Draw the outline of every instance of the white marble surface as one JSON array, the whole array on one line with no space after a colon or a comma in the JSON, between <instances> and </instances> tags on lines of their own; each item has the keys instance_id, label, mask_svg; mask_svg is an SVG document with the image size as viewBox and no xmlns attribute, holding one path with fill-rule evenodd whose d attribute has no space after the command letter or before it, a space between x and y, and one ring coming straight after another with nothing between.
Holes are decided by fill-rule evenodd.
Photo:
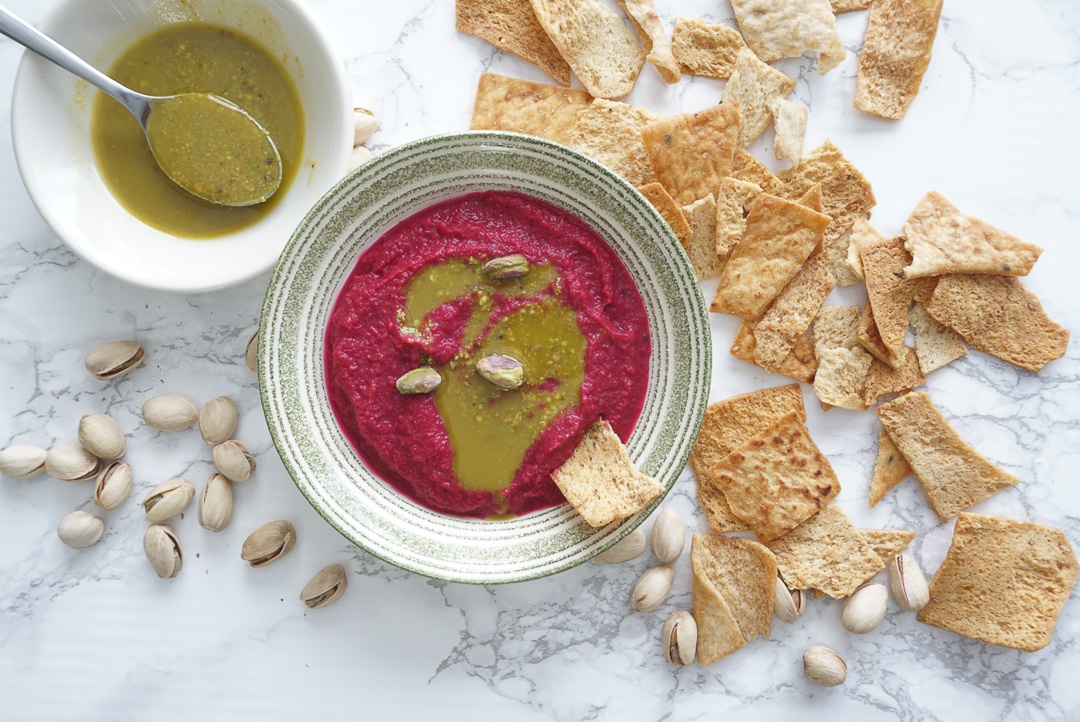
<instances>
[{"instance_id":1,"label":"white marble surface","mask_svg":"<svg viewBox=\"0 0 1080 722\"><path fill-rule=\"evenodd\" d=\"M1069 600L1049 648L1031 654L985 645L922 625L893 609L877 632L857 638L841 630L837 602L815 600L804 619L712 666L674 669L662 661L657 635L666 613L691 604L688 552L678 559L675 592L658 612L630 613L626 593L649 557L615 568L588 564L546 580L495 589L433 582L389 567L344 542L305 502L281 467L261 416L256 384L240 357L256 322L267 276L230 291L195 297L166 296L125 286L76 259L42 221L21 186L10 145L9 96L21 49L0 38L0 444L72 442L80 415L106 409L127 429L136 485L132 501L104 516L108 530L99 544L79 553L60 544L53 529L73 509L93 510L89 484L68 484L43 476L29 480L0 479L0 720L264 719L269 718L578 720L737 719L1080 719L1080 599ZM850 57L823 79L808 58L781 61L777 66L800 79L795 95L811 107L807 148L831 137L871 179L879 202L872 221L884 234L894 233L925 190L938 189L962 208L1047 249L1026 282L1058 322L1080 329L1078 147L1075 130L1080 111L1080 8L1069 0L949 1L919 98L901 123L873 119L850 108L866 13L841 16L838 26ZM358 103L373 108L383 126L371 143L376 150L435 132L466 129L477 75L484 69L542 81L538 69L454 30L451 0L314 0L312 7L328 28L349 70ZM1074 340L1066 357L1034 375L977 352L932 376L928 391L965 438L1023 480L975 509L1052 524L1080 543L1080 383L1080 352ZM209 450L194 431L162 435L143 425L137 409L149 394L180 391L201 402L230 393L242 409L241 437L259 457L257 477L238 487L234 523L217 536L200 529L191 513L174 525L186 548L186 567L175 581L158 580L142 556L143 522L136 503L154 483L182 473L200 484L210 471ZM842 479L841 505L861 526L914 528L913 553L927 570L936 570L950 542L952 523L938 523L916 484L908 481L872 511L865 500L878 429L872 413L821 412L810 404L810 429ZM723 83L697 77L670 88L647 66L630 101L661 112L694 111L719 100ZM714 316L713 400L781 382L727 356L734 320ZM239 546L250 529L272 518L290 518L300 534L297 549L279 564L253 571L239 560ZM116 384L93 381L82 368L82 355L97 342L138 337L149 350L145 366ZM849 661L848 684L831 690L812 687L800 675L800 651L811 643L829 644ZM309 613L296 596L313 571L333 561L348 567L351 587L338 605ZM656 0L669 30L675 15L731 18L730 7L712 0ZM667 502L701 531L690 473L685 471ZM9 0L7 7L34 21L50 3ZM829 302L857 302L859 293L845 288ZM771 155L770 131L752 150Z\"/></svg>"}]
</instances>

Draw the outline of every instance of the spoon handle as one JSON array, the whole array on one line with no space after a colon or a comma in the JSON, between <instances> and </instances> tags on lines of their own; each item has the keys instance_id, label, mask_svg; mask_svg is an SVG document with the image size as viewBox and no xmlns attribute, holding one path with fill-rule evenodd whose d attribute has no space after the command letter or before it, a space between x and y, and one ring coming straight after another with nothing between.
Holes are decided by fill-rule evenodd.
<instances>
[{"instance_id":1,"label":"spoon handle","mask_svg":"<svg viewBox=\"0 0 1080 722\"><path fill-rule=\"evenodd\" d=\"M88 82L122 103L144 123L149 109L148 98L125 87L90 65L53 40L22 20L0 5L0 34L4 35Z\"/></svg>"}]
</instances>

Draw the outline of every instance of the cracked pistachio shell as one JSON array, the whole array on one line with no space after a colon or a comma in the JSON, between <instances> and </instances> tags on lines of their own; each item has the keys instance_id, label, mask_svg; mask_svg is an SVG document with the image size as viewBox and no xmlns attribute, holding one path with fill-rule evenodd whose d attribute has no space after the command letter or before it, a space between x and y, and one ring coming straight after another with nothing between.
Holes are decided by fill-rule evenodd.
<instances>
[{"instance_id":1,"label":"cracked pistachio shell","mask_svg":"<svg viewBox=\"0 0 1080 722\"><path fill-rule=\"evenodd\" d=\"M630 596L631 606L636 610L642 612L652 611L660 606L667 597L671 589L674 577L674 572L671 566L663 565L650 568L644 572L631 589Z\"/></svg>"},{"instance_id":2,"label":"cracked pistachio shell","mask_svg":"<svg viewBox=\"0 0 1080 722\"><path fill-rule=\"evenodd\" d=\"M803 656L803 665L805 677L816 684L827 687L836 686L843 683L846 678L846 664L841 657L832 650L824 646L816 645L805 649Z\"/></svg>"},{"instance_id":3,"label":"cracked pistachio shell","mask_svg":"<svg viewBox=\"0 0 1080 722\"><path fill-rule=\"evenodd\" d=\"M146 521L154 523L163 521L185 510L195 495L194 485L182 478L173 478L155 487L147 496L142 503L145 513Z\"/></svg>"},{"instance_id":4,"label":"cracked pistachio shell","mask_svg":"<svg viewBox=\"0 0 1080 722\"><path fill-rule=\"evenodd\" d=\"M149 399L142 405L142 414L147 424L156 429L163 431L179 431L192 425L198 417L198 408L193 401L180 394L162 394Z\"/></svg>"},{"instance_id":5,"label":"cracked pistachio shell","mask_svg":"<svg viewBox=\"0 0 1080 722\"><path fill-rule=\"evenodd\" d=\"M616 564L625 562L638 557L645 551L647 541L645 533L640 529L636 529L605 552L594 557L594 561L601 564Z\"/></svg>"},{"instance_id":6,"label":"cracked pistachio shell","mask_svg":"<svg viewBox=\"0 0 1080 722\"><path fill-rule=\"evenodd\" d=\"M230 397L221 396L205 404L199 412L198 423L200 432L204 440L209 444L214 445L222 443L232 438L238 425L239 413L236 405Z\"/></svg>"},{"instance_id":7,"label":"cracked pistachio shell","mask_svg":"<svg viewBox=\"0 0 1080 722\"><path fill-rule=\"evenodd\" d=\"M354 110L354 134L353 147L359 146L366 142L375 132L378 128L378 123L372 111L357 106Z\"/></svg>"},{"instance_id":8,"label":"cracked pistachio shell","mask_svg":"<svg viewBox=\"0 0 1080 722\"><path fill-rule=\"evenodd\" d=\"M123 430L118 422L110 416L100 413L89 413L82 417L78 426L78 438L83 447L96 457L107 460L120 459L126 452L126 439Z\"/></svg>"},{"instance_id":9,"label":"cracked pistachio shell","mask_svg":"<svg viewBox=\"0 0 1080 722\"><path fill-rule=\"evenodd\" d=\"M199 524L206 529L212 532L219 532L225 529L231 521L233 510L233 496L231 482L224 476L220 474L212 474L205 483L199 498L197 513Z\"/></svg>"},{"instance_id":10,"label":"cracked pistachio shell","mask_svg":"<svg viewBox=\"0 0 1080 722\"><path fill-rule=\"evenodd\" d=\"M697 632L697 624L692 614L683 610L672 612L664 623L661 634L664 653L668 662L674 664L688 665L692 664L696 656Z\"/></svg>"},{"instance_id":11,"label":"cracked pistachio shell","mask_svg":"<svg viewBox=\"0 0 1080 722\"><path fill-rule=\"evenodd\" d=\"M677 511L668 507L659 513L653 525L651 533L651 540L653 551L658 561L662 564L669 564L675 561L683 551L685 544L685 526Z\"/></svg>"},{"instance_id":12,"label":"cracked pistachio shell","mask_svg":"<svg viewBox=\"0 0 1080 722\"><path fill-rule=\"evenodd\" d=\"M108 343L96 347L87 354L84 360L85 367L94 377L100 380L110 380L127 373L138 366L143 361L145 353L143 347L136 341L127 340Z\"/></svg>"},{"instance_id":13,"label":"cracked pistachio shell","mask_svg":"<svg viewBox=\"0 0 1080 722\"><path fill-rule=\"evenodd\" d=\"M806 602L806 595L804 590L790 590L778 575L774 587L774 615L786 623L793 623L804 613Z\"/></svg>"},{"instance_id":14,"label":"cracked pistachio shell","mask_svg":"<svg viewBox=\"0 0 1080 722\"><path fill-rule=\"evenodd\" d=\"M259 335L259 331L256 330L246 344L244 357L245 363L250 370L257 373Z\"/></svg>"},{"instance_id":15,"label":"cracked pistachio shell","mask_svg":"<svg viewBox=\"0 0 1080 722\"><path fill-rule=\"evenodd\" d=\"M133 476L131 468L128 464L120 461L113 461L102 469L97 478L93 494L93 499L96 505L105 510L112 510L121 505L128 497L132 488Z\"/></svg>"},{"instance_id":16,"label":"cracked pistachio shell","mask_svg":"<svg viewBox=\"0 0 1080 722\"><path fill-rule=\"evenodd\" d=\"M889 587L895 602L902 611L915 612L919 611L929 603L929 591L927 582L920 568L913 558L905 554L898 554L890 564L888 569Z\"/></svg>"},{"instance_id":17,"label":"cracked pistachio shell","mask_svg":"<svg viewBox=\"0 0 1080 722\"><path fill-rule=\"evenodd\" d=\"M499 388L505 390L512 390L521 386L524 380L524 372L523 365L518 360L506 355L498 354L491 354L480 359L476 365L477 372L485 379Z\"/></svg>"},{"instance_id":18,"label":"cracked pistachio shell","mask_svg":"<svg viewBox=\"0 0 1080 722\"><path fill-rule=\"evenodd\" d=\"M75 549L83 549L93 545L99 540L104 530L104 524L101 519L84 511L75 511L65 516L57 528L58 537L67 545Z\"/></svg>"},{"instance_id":19,"label":"cracked pistachio shell","mask_svg":"<svg viewBox=\"0 0 1080 722\"><path fill-rule=\"evenodd\" d=\"M40 474L45 468L45 464L48 451L38 446L27 444L17 444L0 451L0 474L14 478L29 478Z\"/></svg>"},{"instance_id":20,"label":"cracked pistachio shell","mask_svg":"<svg viewBox=\"0 0 1080 722\"><path fill-rule=\"evenodd\" d=\"M97 473L99 468L99 459L78 444L61 444L49 450L47 454L44 467L47 473L56 478L65 481L84 481L94 477Z\"/></svg>"},{"instance_id":21,"label":"cracked pistachio shell","mask_svg":"<svg viewBox=\"0 0 1080 722\"><path fill-rule=\"evenodd\" d=\"M213 462L220 473L232 481L237 482L242 482L248 479L256 470L256 461L245 445L236 440L228 440L213 447L212 455Z\"/></svg>"},{"instance_id":22,"label":"cracked pistachio shell","mask_svg":"<svg viewBox=\"0 0 1080 722\"><path fill-rule=\"evenodd\" d=\"M310 608L314 609L331 605L342 596L347 586L347 577L344 567L340 564L333 564L322 569L307 583L300 594L300 599Z\"/></svg>"},{"instance_id":23,"label":"cracked pistachio shell","mask_svg":"<svg viewBox=\"0 0 1080 722\"><path fill-rule=\"evenodd\" d=\"M280 520L268 523L258 528L247 537L242 546L241 557L253 567L259 567L267 565L288 554L295 544L296 536L294 527L288 521Z\"/></svg>"},{"instance_id":24,"label":"cracked pistachio shell","mask_svg":"<svg viewBox=\"0 0 1080 722\"><path fill-rule=\"evenodd\" d=\"M160 578L173 578L182 570L182 550L178 539L173 531L169 526L161 524L154 524L147 528L144 538L144 551L148 560Z\"/></svg>"},{"instance_id":25,"label":"cracked pistachio shell","mask_svg":"<svg viewBox=\"0 0 1080 722\"><path fill-rule=\"evenodd\" d=\"M845 629L855 634L865 634L877 628L883 620L887 611L889 592L883 584L868 583L862 585L846 599L842 606L841 617L841 622Z\"/></svg>"}]
</instances>

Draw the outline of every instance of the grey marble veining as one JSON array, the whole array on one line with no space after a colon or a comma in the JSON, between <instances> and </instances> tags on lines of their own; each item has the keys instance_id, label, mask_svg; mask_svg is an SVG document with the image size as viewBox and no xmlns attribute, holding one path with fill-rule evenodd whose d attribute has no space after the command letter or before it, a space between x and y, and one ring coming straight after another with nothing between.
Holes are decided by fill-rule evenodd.
<instances>
[{"instance_id":1,"label":"grey marble veining","mask_svg":"<svg viewBox=\"0 0 1080 722\"><path fill-rule=\"evenodd\" d=\"M627 592L650 558L605 568L591 563L550 578L513 586L473 587L433 581L390 567L350 546L311 509L289 480L269 440L254 378L243 364L243 347L255 326L268 276L220 293L181 298L128 287L75 258L44 224L21 185L10 144L10 96L21 49L0 38L0 444L74 442L77 420L87 411L109 411L125 428L136 479L131 501L104 516L107 532L96 546L78 553L59 543L54 527L72 509L94 510L88 484L0 478L0 720L263 719L267 718L584 720L841 719L845 720L1080 720L1080 602L1073 593L1049 648L1030 654L979 643L920 624L894 607L878 631L858 637L842 631L837 602L813 599L805 617L710 667L672 668L661 659L658 630L669 611L691 606L688 550L676 563L675 588L661 609L645 615L629 611ZM775 65L799 80L794 96L811 107L807 149L830 137L868 175L878 200L872 222L883 234L895 234L922 194L936 188L964 210L1047 249L1026 283L1061 324L1079 329L1080 193L1073 179L1080 157L1074 126L1080 110L1080 13L1068 0L947 4L922 92L899 124L872 118L851 108L866 13L843 15L837 21L849 58L823 78L810 58L786 59ZM369 144L376 152L424 135L467 128L477 76L485 69L543 82L539 69L454 30L450 0L314 0L310 5L328 30L349 71L357 104L373 109L382 125ZM975 351L931 377L927 390L965 439L1022 480L974 509L1055 525L1080 544L1080 350L1073 340L1066 357L1034 375ZM184 571L174 581L157 580L142 555L144 523L137 502L158 482L181 474L200 486L212 469L209 450L194 430L168 435L145 427L138 410L148 395L181 392L202 403L224 393L236 399L243 417L237 435L255 452L260 467L251 481L236 485L236 513L229 529L214 535L198 527L192 510L174 525L186 548ZM840 506L862 527L915 529L911 553L931 572L948 549L954 523L939 523L917 484L907 480L872 511L865 502L878 426L872 413L823 412L808 402L809 428L841 478ZM665 114L696 110L719 100L724 83L699 77L668 87L646 66L630 101ZM714 316L713 400L781 382L728 356L735 320ZM138 337L149 351L145 367L115 383L96 382L82 369L82 355L97 342ZM241 540L255 527L275 517L294 522L300 541L292 555L265 569L250 570L238 557ZM849 662L848 682L838 689L817 689L801 678L801 650L815 642L832 646ZM296 597L315 570L334 561L349 569L350 588L336 606L311 612ZM732 23L730 7L710 0L656 0L668 30L677 14ZM686 471L667 500L696 531L706 530ZM11 0L11 10L34 21L48 4ZM776 169L769 131L750 148ZM860 291L838 288L829 303L861 303Z\"/></svg>"}]
</instances>

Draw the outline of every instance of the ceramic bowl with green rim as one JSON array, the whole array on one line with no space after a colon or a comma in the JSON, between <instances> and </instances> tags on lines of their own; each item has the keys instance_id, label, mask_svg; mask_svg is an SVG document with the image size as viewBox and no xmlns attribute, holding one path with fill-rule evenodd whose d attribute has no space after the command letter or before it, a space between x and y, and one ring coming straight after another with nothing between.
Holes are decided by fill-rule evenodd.
<instances>
[{"instance_id":1,"label":"ceramic bowl with green rim","mask_svg":"<svg viewBox=\"0 0 1080 722\"><path fill-rule=\"evenodd\" d=\"M646 308L652 342L647 393L643 410L627 446L635 465L670 490L681 472L698 433L707 402L711 370L711 345L707 312L698 281L681 246L656 210L628 183L598 163L566 147L539 138L502 132L469 132L435 136L411 142L381 154L344 179L317 203L290 239L273 274L263 307L259 347L259 373L263 406L272 438L291 477L314 508L350 541L391 564L430 577L466 583L507 583L539 578L579 565L618 542L648 517L660 500L632 517L598 529L590 527L568 504L509 519L489 520L448 516L426 509L402 495L366 467L337 424L329 402L324 366L325 335L331 311L360 254L394 224L433 203L481 190L515 190L541 199L571 212L598 232L620 257L636 283Z\"/></svg>"}]
</instances>

